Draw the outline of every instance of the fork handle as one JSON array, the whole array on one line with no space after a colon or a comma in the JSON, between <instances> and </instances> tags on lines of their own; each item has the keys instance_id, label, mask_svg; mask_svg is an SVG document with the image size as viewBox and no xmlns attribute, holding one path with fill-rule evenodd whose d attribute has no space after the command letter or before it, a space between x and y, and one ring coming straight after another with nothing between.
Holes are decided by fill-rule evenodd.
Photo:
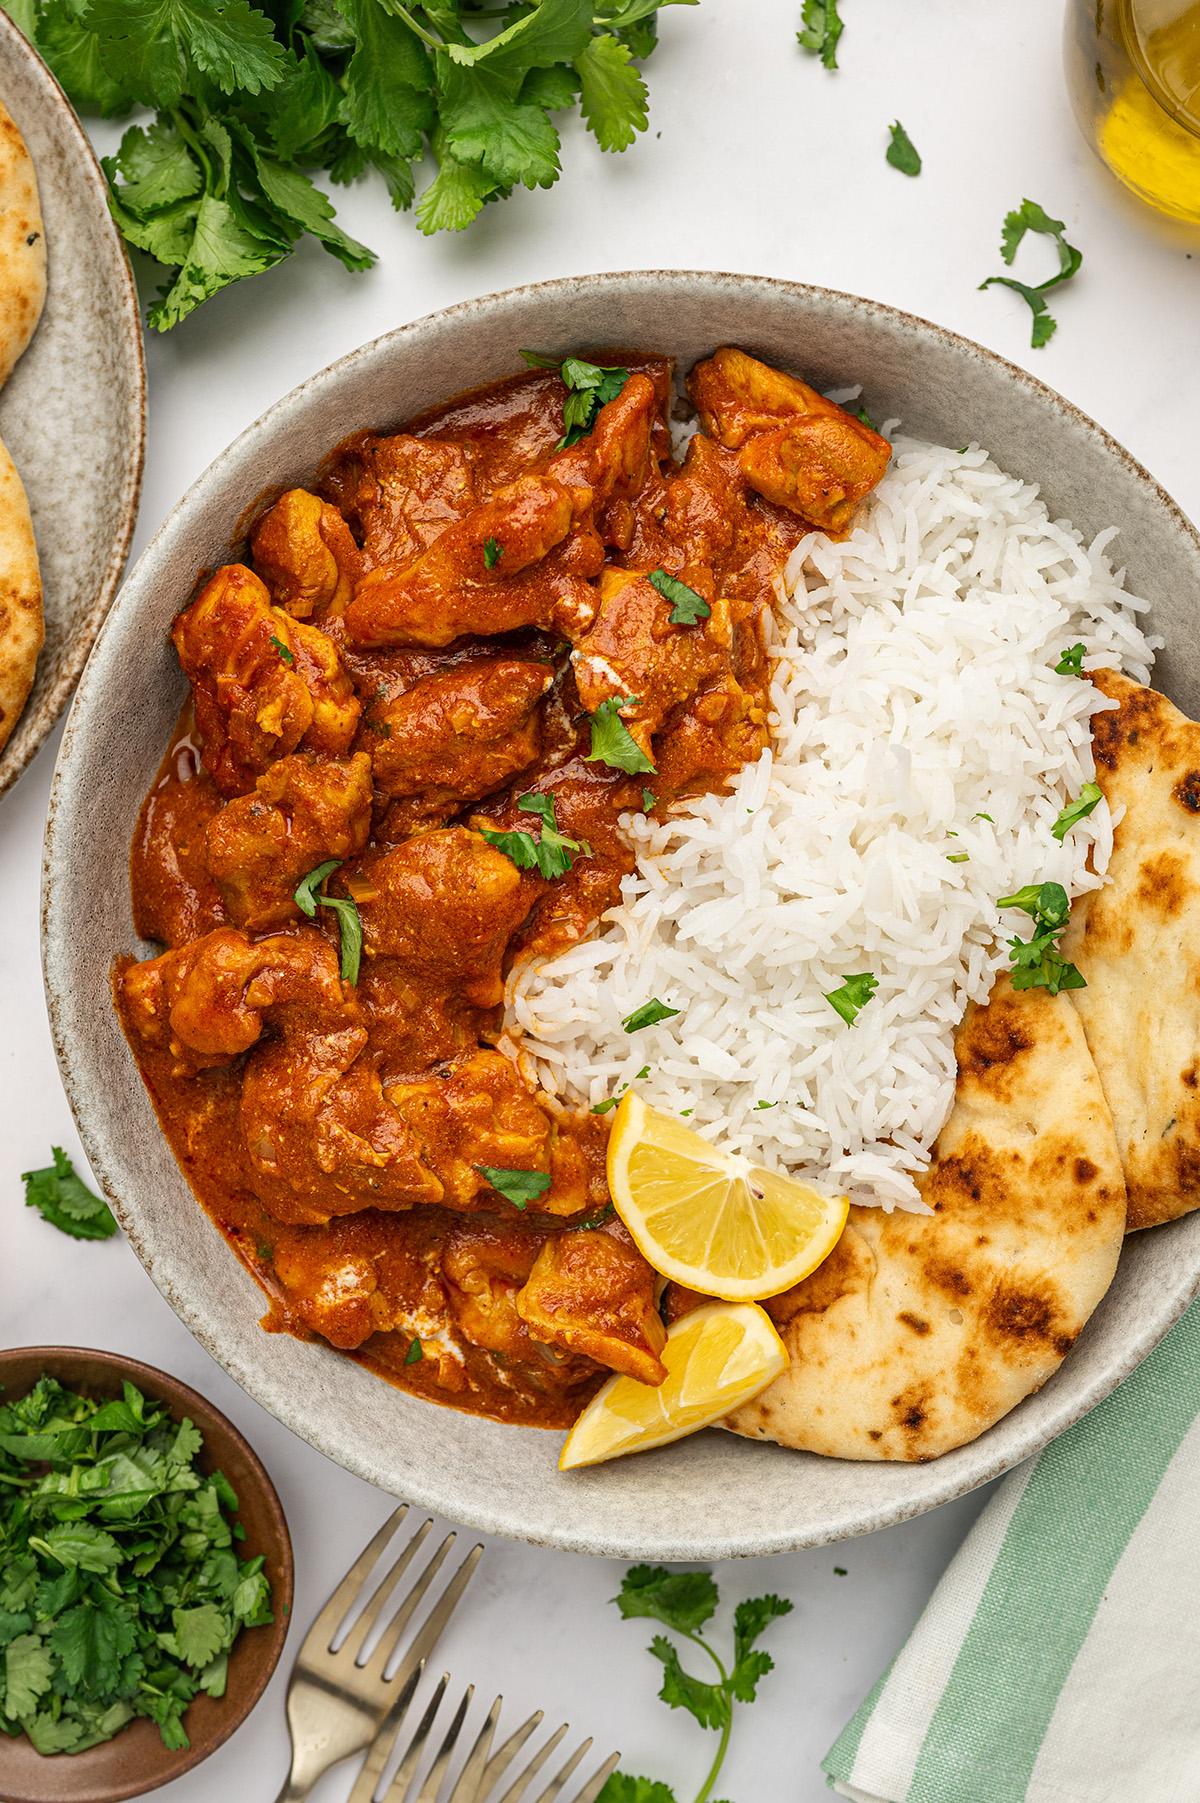
<instances>
[{"instance_id":1,"label":"fork handle","mask_svg":"<svg viewBox=\"0 0 1200 1803\"><path fill-rule=\"evenodd\" d=\"M288 1778L275 1803L299 1803L308 1796L312 1788L312 1783L298 1783L293 1774L289 1773Z\"/></svg>"}]
</instances>

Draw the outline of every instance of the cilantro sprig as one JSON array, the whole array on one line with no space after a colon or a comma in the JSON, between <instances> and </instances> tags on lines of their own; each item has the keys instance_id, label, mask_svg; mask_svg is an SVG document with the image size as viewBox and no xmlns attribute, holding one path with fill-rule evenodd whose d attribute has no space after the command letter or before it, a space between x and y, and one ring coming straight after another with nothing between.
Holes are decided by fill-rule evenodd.
<instances>
[{"instance_id":1,"label":"cilantro sprig","mask_svg":"<svg viewBox=\"0 0 1200 1803\"><path fill-rule=\"evenodd\" d=\"M618 397L630 377L630 370L619 366L599 366L575 357L557 358L531 350L522 350L521 355L530 367L557 370L568 392L563 411L564 434L555 447L555 451L569 448L591 432L601 407Z\"/></svg>"},{"instance_id":2,"label":"cilantro sprig","mask_svg":"<svg viewBox=\"0 0 1200 1803\"><path fill-rule=\"evenodd\" d=\"M839 988L823 996L848 1025L853 1026L858 1015L870 1000L878 986L878 979L870 972L847 976Z\"/></svg>"},{"instance_id":3,"label":"cilantro sprig","mask_svg":"<svg viewBox=\"0 0 1200 1803\"><path fill-rule=\"evenodd\" d=\"M619 715L622 707L640 705L640 697L628 696L611 697L602 702L590 716L591 748L584 761L602 761L610 767L622 770L629 774L648 773L657 775L657 767L642 750Z\"/></svg>"},{"instance_id":4,"label":"cilantro sprig","mask_svg":"<svg viewBox=\"0 0 1200 1803\"><path fill-rule=\"evenodd\" d=\"M320 891L329 876L340 867L343 860L334 859L321 864L306 876L294 892L294 901L308 918L315 919L317 906L327 907L334 911L338 922L340 942L340 973L342 980L352 985L358 984L363 941L362 921L353 898L330 896Z\"/></svg>"},{"instance_id":5,"label":"cilantro sprig","mask_svg":"<svg viewBox=\"0 0 1200 1803\"><path fill-rule=\"evenodd\" d=\"M915 177L920 174L922 167L922 159L901 123L897 120L890 127L890 140L886 155L886 160L888 164L907 176Z\"/></svg>"},{"instance_id":6,"label":"cilantro sprig","mask_svg":"<svg viewBox=\"0 0 1200 1803\"><path fill-rule=\"evenodd\" d=\"M486 1179L489 1185L519 1209L524 1210L530 1201L535 1201L551 1187L552 1177L544 1172L477 1165L475 1170Z\"/></svg>"},{"instance_id":7,"label":"cilantro sprig","mask_svg":"<svg viewBox=\"0 0 1200 1803\"><path fill-rule=\"evenodd\" d=\"M1061 956L1058 942L1069 921L1070 903L1064 888L1055 882L1027 885L1011 896L999 898L996 905L1003 909L1015 907L1030 915L1035 930L1028 942L1015 935L1009 942L1011 961L1011 982L1015 991L1044 986L1052 996L1061 991L1086 987L1086 981L1075 965Z\"/></svg>"},{"instance_id":8,"label":"cilantro sprig","mask_svg":"<svg viewBox=\"0 0 1200 1803\"><path fill-rule=\"evenodd\" d=\"M661 568L650 572L648 578L652 586L666 599L672 602L672 610L669 616L669 623L689 625L710 617L712 609L700 594Z\"/></svg>"},{"instance_id":9,"label":"cilantro sprig","mask_svg":"<svg viewBox=\"0 0 1200 1803\"><path fill-rule=\"evenodd\" d=\"M157 262L162 286L148 313L151 326L166 331L228 284L273 267L308 234L352 272L370 268L375 254L337 226L333 202L310 177L318 169L342 186L369 172L381 178L397 211L414 206L416 165L431 158L438 171L416 204L416 224L424 234L467 228L487 202L504 199L517 187L549 188L560 175L560 139L554 116L577 107L603 151L622 151L648 126L648 90L635 62L654 51L657 8L693 0L551 0L507 9L502 30L484 38L495 12L472 1L296 0L287 6L216 0L4 0L8 11L43 55L81 114L126 117L138 106L156 109L153 121L127 129L116 155L104 160L114 218L127 242Z\"/></svg>"},{"instance_id":10,"label":"cilantro sprig","mask_svg":"<svg viewBox=\"0 0 1200 1803\"><path fill-rule=\"evenodd\" d=\"M844 27L838 13L838 0L803 0L802 15L802 29L797 32L797 40L801 47L812 54L819 56L823 66L828 70L837 70L837 46Z\"/></svg>"},{"instance_id":11,"label":"cilantro sprig","mask_svg":"<svg viewBox=\"0 0 1200 1803\"><path fill-rule=\"evenodd\" d=\"M126 1381L121 1400L89 1401L44 1376L27 1396L0 1408L0 1727L10 1734L25 1733L41 1755L78 1752L111 1738L138 1715L154 1720L167 1747L187 1748L184 1712L196 1694L224 1695L229 1650L243 1627L271 1623L270 1591L261 1556L241 1561L235 1551L237 1497L220 1471L206 1476L198 1467L203 1437L189 1420L178 1423Z\"/></svg>"},{"instance_id":12,"label":"cilantro sprig","mask_svg":"<svg viewBox=\"0 0 1200 1803\"><path fill-rule=\"evenodd\" d=\"M1031 310L1032 318L1031 344L1034 349L1044 347L1057 329L1057 320L1049 313L1045 297L1046 293L1074 277L1082 264L1082 253L1065 241L1065 222L1051 219L1039 204L1025 198L1021 207L1005 215L1000 250L1003 261L1011 268L1020 243L1029 231L1054 239L1059 259L1059 271L1044 282L1032 287L1010 277L990 277L980 284L981 290L997 284L1007 286L1025 299Z\"/></svg>"},{"instance_id":13,"label":"cilantro sprig","mask_svg":"<svg viewBox=\"0 0 1200 1803\"><path fill-rule=\"evenodd\" d=\"M1095 782L1088 782L1083 785L1079 797L1061 811L1052 829L1052 836L1061 843L1065 840L1066 833L1077 823L1091 814L1103 798L1103 792Z\"/></svg>"},{"instance_id":14,"label":"cilantro sprig","mask_svg":"<svg viewBox=\"0 0 1200 1803\"><path fill-rule=\"evenodd\" d=\"M1086 645L1082 642L1077 642L1062 652L1058 661L1054 666L1055 672L1061 674L1083 675L1082 664L1082 659L1086 652Z\"/></svg>"},{"instance_id":15,"label":"cilantro sprig","mask_svg":"<svg viewBox=\"0 0 1200 1803\"><path fill-rule=\"evenodd\" d=\"M773 1659L754 1645L769 1624L793 1611L791 1602L772 1593L744 1600L735 1608L733 1657L726 1664L703 1633L703 1625L712 1618L719 1600L718 1587L708 1571L672 1572L661 1566L638 1565L626 1571L616 1603L624 1619L646 1618L656 1620L703 1651L719 1673L716 1683L697 1678L683 1667L676 1646L663 1635L656 1635L647 1649L665 1668L659 1696L670 1708L684 1708L704 1728L717 1732L720 1738L714 1759L694 1803L707 1803L727 1754L737 1703L754 1703L759 1682L775 1667ZM597 1803L676 1803L673 1791L663 1782L618 1772L608 1778Z\"/></svg>"},{"instance_id":16,"label":"cilantro sprig","mask_svg":"<svg viewBox=\"0 0 1200 1803\"><path fill-rule=\"evenodd\" d=\"M80 1240L97 1240L110 1238L116 1233L118 1225L107 1204L85 1186L74 1170L72 1162L59 1147L52 1147L52 1166L22 1173L26 1206L37 1208L46 1221L68 1235Z\"/></svg>"},{"instance_id":17,"label":"cilantro sprig","mask_svg":"<svg viewBox=\"0 0 1200 1803\"><path fill-rule=\"evenodd\" d=\"M539 838L524 830L505 832L482 831L483 838L506 855L521 869L537 869L543 877L552 880L566 875L573 866L573 855L587 857L593 855L587 843L564 836L557 827L554 795L528 793L518 800L518 809L536 815L542 820Z\"/></svg>"}]
</instances>

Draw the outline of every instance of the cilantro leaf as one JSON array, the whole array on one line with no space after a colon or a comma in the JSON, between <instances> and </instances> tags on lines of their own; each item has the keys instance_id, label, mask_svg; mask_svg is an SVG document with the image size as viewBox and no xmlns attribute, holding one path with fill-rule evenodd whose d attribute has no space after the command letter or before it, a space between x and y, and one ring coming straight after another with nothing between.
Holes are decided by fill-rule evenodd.
<instances>
[{"instance_id":1,"label":"cilantro leaf","mask_svg":"<svg viewBox=\"0 0 1200 1803\"><path fill-rule=\"evenodd\" d=\"M71 1161L59 1147L53 1147L53 1166L23 1173L26 1206L37 1208L46 1221L74 1238L96 1240L110 1238L117 1230L117 1223L106 1203L87 1188L75 1173Z\"/></svg>"},{"instance_id":2,"label":"cilantro leaf","mask_svg":"<svg viewBox=\"0 0 1200 1803\"><path fill-rule=\"evenodd\" d=\"M755 1701L757 1685L765 1675L774 1669L774 1661L766 1652L756 1651L745 1655L736 1662L729 1676L729 1688L734 1698L741 1702L749 1703Z\"/></svg>"},{"instance_id":3,"label":"cilantro leaf","mask_svg":"<svg viewBox=\"0 0 1200 1803\"><path fill-rule=\"evenodd\" d=\"M316 892L343 860L334 859L323 863L307 875L294 892L294 901L308 918L314 919L317 906L330 907L338 919L340 943L340 974L344 982L358 985L363 939L361 917L352 897L334 897Z\"/></svg>"},{"instance_id":4,"label":"cilantro leaf","mask_svg":"<svg viewBox=\"0 0 1200 1803\"><path fill-rule=\"evenodd\" d=\"M522 184L528 188L552 186L559 174L560 136L542 106L521 102L509 93L506 83L489 68L460 68L439 55L438 65L441 94L440 115L448 149L458 160L478 166L492 182L503 187Z\"/></svg>"},{"instance_id":5,"label":"cilantro leaf","mask_svg":"<svg viewBox=\"0 0 1200 1803\"><path fill-rule=\"evenodd\" d=\"M49 1529L44 1536L30 1536L30 1548L55 1560L58 1565L69 1568L74 1567L92 1573L103 1574L114 1569L121 1561L121 1550L110 1534L85 1521L61 1523Z\"/></svg>"},{"instance_id":6,"label":"cilantro leaf","mask_svg":"<svg viewBox=\"0 0 1200 1803\"><path fill-rule=\"evenodd\" d=\"M590 848L585 843L564 836L557 828L554 796L528 793L519 799L518 807L521 811L536 814L542 822L539 839L524 831L500 833L484 830L482 836L516 863L519 868L536 868L548 881L564 876L573 866L572 853L582 856L591 856Z\"/></svg>"},{"instance_id":7,"label":"cilantro leaf","mask_svg":"<svg viewBox=\"0 0 1200 1803\"><path fill-rule=\"evenodd\" d=\"M981 290L994 285L1003 285L1020 294L1029 306L1033 316L1032 323L1031 348L1041 348L1050 340L1057 328L1057 321L1049 312L1041 287L1032 287L1009 277L992 277L979 284Z\"/></svg>"},{"instance_id":8,"label":"cilantro leaf","mask_svg":"<svg viewBox=\"0 0 1200 1803\"><path fill-rule=\"evenodd\" d=\"M922 159L898 119L890 127L890 141L886 154L888 164L907 176L914 177L920 174L922 166Z\"/></svg>"},{"instance_id":9,"label":"cilantro leaf","mask_svg":"<svg viewBox=\"0 0 1200 1803\"><path fill-rule=\"evenodd\" d=\"M135 1637L133 1627L126 1610L104 1591L100 1590L58 1616L52 1623L46 1643L61 1661L63 1674L69 1684L82 1689L86 1695L97 1696L115 1689L120 1681L122 1660L134 1649Z\"/></svg>"},{"instance_id":10,"label":"cilantro leaf","mask_svg":"<svg viewBox=\"0 0 1200 1803\"><path fill-rule=\"evenodd\" d=\"M735 1613L735 1665L748 1654L754 1643L772 1621L790 1614L795 1606L789 1601L771 1592L759 1597L746 1599L738 1604Z\"/></svg>"},{"instance_id":11,"label":"cilantro leaf","mask_svg":"<svg viewBox=\"0 0 1200 1803\"><path fill-rule=\"evenodd\" d=\"M652 1618L679 1632L694 1632L714 1614L718 1600L717 1586L708 1572L673 1573L665 1568L642 1564L630 1568L626 1573L615 1601L623 1619Z\"/></svg>"},{"instance_id":12,"label":"cilantro leaf","mask_svg":"<svg viewBox=\"0 0 1200 1803\"><path fill-rule=\"evenodd\" d=\"M45 1647L39 1634L27 1633L12 1640L5 1650L5 1684L4 1711L11 1721L34 1713L38 1698L48 1690L52 1682L54 1662L51 1652Z\"/></svg>"},{"instance_id":13,"label":"cilantro leaf","mask_svg":"<svg viewBox=\"0 0 1200 1803\"><path fill-rule=\"evenodd\" d=\"M1082 252L1066 242L1064 222L1050 218L1039 204L1026 199L1020 208L1005 215L1000 249L1003 261L1011 268L1018 248L1028 231L1053 237L1058 254L1060 268L1055 275L1035 286L1030 286L1008 277L991 277L979 285L982 290L996 284L1007 286L1025 299L1033 314L1031 344L1034 349L1047 344L1057 328L1057 322L1047 309L1046 292L1073 278L1082 264Z\"/></svg>"},{"instance_id":14,"label":"cilantro leaf","mask_svg":"<svg viewBox=\"0 0 1200 1803\"><path fill-rule=\"evenodd\" d=\"M675 1794L664 1782L624 1773L618 1770L611 1773L598 1795L596 1803L676 1803Z\"/></svg>"},{"instance_id":15,"label":"cilantro leaf","mask_svg":"<svg viewBox=\"0 0 1200 1803\"><path fill-rule=\"evenodd\" d=\"M503 554L503 548L494 537L489 537L484 543L484 557L485 567L489 570L494 569L498 564Z\"/></svg>"},{"instance_id":16,"label":"cilantro leaf","mask_svg":"<svg viewBox=\"0 0 1200 1803\"><path fill-rule=\"evenodd\" d=\"M668 620L673 624L691 625L710 616L711 608L697 592L660 568L650 572L647 578L652 586L666 599L674 603Z\"/></svg>"},{"instance_id":17,"label":"cilantro leaf","mask_svg":"<svg viewBox=\"0 0 1200 1803\"><path fill-rule=\"evenodd\" d=\"M622 707L640 705L640 698L632 696L610 698L602 702L589 717L591 732L591 748L584 761L602 761L610 767L632 774L643 773L657 774L657 768L642 750L619 715Z\"/></svg>"},{"instance_id":18,"label":"cilantro leaf","mask_svg":"<svg viewBox=\"0 0 1200 1803\"><path fill-rule=\"evenodd\" d=\"M1083 785L1079 797L1061 811L1052 829L1052 836L1061 843L1065 840L1066 833L1083 818L1089 816L1103 798L1103 793L1099 786L1093 782L1088 782Z\"/></svg>"},{"instance_id":19,"label":"cilantro leaf","mask_svg":"<svg viewBox=\"0 0 1200 1803\"><path fill-rule=\"evenodd\" d=\"M824 997L849 1026L853 1026L859 1013L867 1005L878 986L878 979L871 973L861 973L846 977L839 989L828 993Z\"/></svg>"},{"instance_id":20,"label":"cilantro leaf","mask_svg":"<svg viewBox=\"0 0 1200 1803\"><path fill-rule=\"evenodd\" d=\"M419 1337L413 1339L403 1361L406 1366L420 1361L423 1357L423 1349Z\"/></svg>"},{"instance_id":21,"label":"cilantro leaf","mask_svg":"<svg viewBox=\"0 0 1200 1803\"><path fill-rule=\"evenodd\" d=\"M84 1736L84 1728L80 1722L64 1715L57 1720L51 1712L46 1711L24 1721L23 1725L36 1751L44 1756L76 1750Z\"/></svg>"},{"instance_id":22,"label":"cilantro leaf","mask_svg":"<svg viewBox=\"0 0 1200 1803\"><path fill-rule=\"evenodd\" d=\"M291 253L287 240L249 231L241 223L229 202L206 193L197 207L193 232L177 276L148 315L148 323L155 329L165 332L226 286L243 277L263 272Z\"/></svg>"},{"instance_id":23,"label":"cilantro leaf","mask_svg":"<svg viewBox=\"0 0 1200 1803\"><path fill-rule=\"evenodd\" d=\"M497 191L497 183L484 172L460 160L451 153L444 135L439 131L433 137L433 148L439 164L439 172L418 203L416 215L421 230L428 236L439 230L462 230L472 222L487 198Z\"/></svg>"},{"instance_id":24,"label":"cilantro leaf","mask_svg":"<svg viewBox=\"0 0 1200 1803\"><path fill-rule=\"evenodd\" d=\"M656 1635L647 1649L664 1665L664 1680L658 1696L672 1708L684 1708L705 1728L724 1729L731 1719L731 1698L725 1686L694 1678L683 1669L675 1648L664 1636Z\"/></svg>"},{"instance_id":25,"label":"cilantro leaf","mask_svg":"<svg viewBox=\"0 0 1200 1803\"><path fill-rule=\"evenodd\" d=\"M522 350L521 355L531 367L556 368L569 391L564 407L564 434L556 446L556 450L568 448L590 433L601 408L619 395L629 378L630 371L618 366L598 366L574 357L555 359L533 351Z\"/></svg>"},{"instance_id":26,"label":"cilantro leaf","mask_svg":"<svg viewBox=\"0 0 1200 1803\"><path fill-rule=\"evenodd\" d=\"M836 70L838 66L836 58L837 46L844 27L838 13L838 0L803 0L802 15L802 28L797 34L797 40L802 48L820 57L823 66L829 70Z\"/></svg>"},{"instance_id":27,"label":"cilantro leaf","mask_svg":"<svg viewBox=\"0 0 1200 1803\"><path fill-rule=\"evenodd\" d=\"M652 998L649 1002L641 1006L624 1019L623 1026L627 1035L678 1015L681 1011L668 1007L656 998Z\"/></svg>"},{"instance_id":28,"label":"cilantro leaf","mask_svg":"<svg viewBox=\"0 0 1200 1803\"><path fill-rule=\"evenodd\" d=\"M1058 941L1069 920L1070 904L1065 889L1057 882L1027 885L1013 895L998 899L997 906L1001 908L1017 907L1031 916L1035 931L1028 941L1015 937L1009 941L1012 985L1015 991L1044 986L1052 996L1063 990L1086 987L1086 981L1075 965L1061 956Z\"/></svg>"},{"instance_id":29,"label":"cilantro leaf","mask_svg":"<svg viewBox=\"0 0 1200 1803\"><path fill-rule=\"evenodd\" d=\"M156 121L144 130L139 126L130 127L122 137L115 164L123 180L120 196L123 204L141 213L196 195L203 187L204 181L200 166L177 129L171 123Z\"/></svg>"},{"instance_id":30,"label":"cilantro leaf","mask_svg":"<svg viewBox=\"0 0 1200 1803\"><path fill-rule=\"evenodd\" d=\"M195 1668L206 1666L223 1648L225 1643L226 1617L212 1601L188 1608L175 1608L172 1613L174 1634L180 1658L187 1664Z\"/></svg>"},{"instance_id":31,"label":"cilantro leaf","mask_svg":"<svg viewBox=\"0 0 1200 1803\"><path fill-rule=\"evenodd\" d=\"M648 125L648 95L644 81L633 66L631 49L612 34L605 33L592 37L575 62L581 85L581 110L585 121L603 150L616 152L626 149Z\"/></svg>"},{"instance_id":32,"label":"cilantro leaf","mask_svg":"<svg viewBox=\"0 0 1200 1803\"><path fill-rule=\"evenodd\" d=\"M541 1197L551 1186L552 1178L544 1172L475 1165L475 1169L496 1190L519 1209L525 1209L529 1202Z\"/></svg>"},{"instance_id":33,"label":"cilantro leaf","mask_svg":"<svg viewBox=\"0 0 1200 1803\"><path fill-rule=\"evenodd\" d=\"M433 67L428 51L407 20L396 15L378 0L339 0L339 6L355 32L355 50L344 70L344 121L355 143L409 160L422 152L422 134L433 129L435 118L432 91Z\"/></svg>"},{"instance_id":34,"label":"cilantro leaf","mask_svg":"<svg viewBox=\"0 0 1200 1803\"><path fill-rule=\"evenodd\" d=\"M1083 642L1078 642L1062 652L1054 668L1056 673L1065 674L1082 675L1082 659L1086 652L1086 648Z\"/></svg>"}]
</instances>

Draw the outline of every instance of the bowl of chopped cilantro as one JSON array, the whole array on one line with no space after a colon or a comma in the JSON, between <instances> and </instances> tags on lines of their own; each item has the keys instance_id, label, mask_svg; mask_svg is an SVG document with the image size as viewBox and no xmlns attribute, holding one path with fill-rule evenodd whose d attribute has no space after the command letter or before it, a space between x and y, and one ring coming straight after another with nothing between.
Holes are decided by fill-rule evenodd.
<instances>
[{"instance_id":1,"label":"bowl of chopped cilantro","mask_svg":"<svg viewBox=\"0 0 1200 1803\"><path fill-rule=\"evenodd\" d=\"M202 1396L162 1371L116 1354L75 1348L33 1347L0 1352L0 1794L7 1803L108 1803L157 1789L204 1759L230 1736L258 1701L281 1654L289 1623L293 1580L291 1544L281 1504L263 1465L233 1425Z\"/></svg>"}]
</instances>

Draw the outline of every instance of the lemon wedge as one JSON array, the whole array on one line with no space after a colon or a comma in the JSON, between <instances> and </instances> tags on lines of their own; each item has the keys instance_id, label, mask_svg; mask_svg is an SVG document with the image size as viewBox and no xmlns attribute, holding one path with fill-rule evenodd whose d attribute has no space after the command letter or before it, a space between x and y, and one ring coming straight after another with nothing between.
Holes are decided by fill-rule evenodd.
<instances>
[{"instance_id":1,"label":"lemon wedge","mask_svg":"<svg viewBox=\"0 0 1200 1803\"><path fill-rule=\"evenodd\" d=\"M654 1387L620 1374L607 1382L576 1421L561 1452L559 1469L567 1470L668 1443L712 1423L761 1391L788 1366L789 1357L767 1313L755 1304L716 1302L700 1306L674 1323L660 1355L668 1374L663 1384Z\"/></svg>"},{"instance_id":2,"label":"lemon wedge","mask_svg":"<svg viewBox=\"0 0 1200 1803\"><path fill-rule=\"evenodd\" d=\"M752 1301L787 1290L817 1267L837 1243L847 1219L848 1199L826 1197L801 1180L754 1165L742 1156L721 1151L672 1116L650 1108L631 1090L617 1108L607 1152L608 1185L616 1209L645 1258L663 1275L690 1288L731 1301Z\"/></svg>"}]
</instances>

